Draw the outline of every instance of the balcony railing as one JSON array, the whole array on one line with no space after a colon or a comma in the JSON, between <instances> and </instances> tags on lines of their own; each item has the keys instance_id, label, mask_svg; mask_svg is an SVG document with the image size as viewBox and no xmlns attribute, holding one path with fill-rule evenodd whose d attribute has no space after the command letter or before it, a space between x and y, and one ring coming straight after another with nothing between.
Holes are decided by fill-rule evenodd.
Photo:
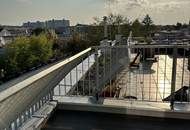
<instances>
[{"instance_id":1,"label":"balcony railing","mask_svg":"<svg viewBox=\"0 0 190 130\"><path fill-rule=\"evenodd\" d=\"M87 49L76 55L63 61L48 66L36 71L30 73L1 86L0 99L0 129L12 130L16 130L31 117L37 111L46 103L53 99L54 96L88 96L93 97L97 100L100 98L112 98L124 100L159 102L171 102L171 109L174 102L190 102L190 45L138 45L126 46L120 45L122 46L102 47L94 47Z\"/></svg>"},{"instance_id":2,"label":"balcony railing","mask_svg":"<svg viewBox=\"0 0 190 130\"><path fill-rule=\"evenodd\" d=\"M54 90L54 94L58 96L97 96L105 98L110 98L125 99L145 101L164 102L174 101L181 102L189 102L190 71L190 56L189 45L164 45L160 46L156 45L137 45L128 47L127 46L107 47L93 47L91 52L88 56L83 59L83 62L74 68L69 73L60 83Z\"/></svg>"}]
</instances>

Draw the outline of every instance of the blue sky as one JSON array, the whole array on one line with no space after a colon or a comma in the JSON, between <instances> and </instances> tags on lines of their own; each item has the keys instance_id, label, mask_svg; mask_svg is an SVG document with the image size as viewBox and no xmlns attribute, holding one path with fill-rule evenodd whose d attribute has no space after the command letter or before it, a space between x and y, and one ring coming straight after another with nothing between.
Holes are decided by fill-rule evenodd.
<instances>
[{"instance_id":1,"label":"blue sky","mask_svg":"<svg viewBox=\"0 0 190 130\"><path fill-rule=\"evenodd\" d=\"M63 18L71 20L71 24L82 23L93 23L93 17L97 16L100 17L111 12L118 14L119 13L126 16L132 20L137 18L142 19L146 13L151 15L156 24L172 24L178 22L188 22L190 18L190 0L0 0L0 24L20 25L24 22L30 21L34 21L38 20L42 21L50 19L63 19ZM110 1L110 4L107 2Z\"/></svg>"}]
</instances>

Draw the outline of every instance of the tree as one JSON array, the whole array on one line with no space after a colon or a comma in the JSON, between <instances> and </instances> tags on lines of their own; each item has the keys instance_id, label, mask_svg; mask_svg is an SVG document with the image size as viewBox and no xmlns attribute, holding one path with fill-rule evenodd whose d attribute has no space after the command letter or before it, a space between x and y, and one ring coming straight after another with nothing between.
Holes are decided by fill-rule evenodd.
<instances>
[{"instance_id":1,"label":"tree","mask_svg":"<svg viewBox=\"0 0 190 130\"><path fill-rule=\"evenodd\" d=\"M73 55L89 47L90 45L89 46L89 41L83 39L79 36L77 35L79 34L74 34L76 35L73 35L72 39L66 44L68 44L66 49L67 53L72 53L72 55Z\"/></svg>"},{"instance_id":2,"label":"tree","mask_svg":"<svg viewBox=\"0 0 190 130\"><path fill-rule=\"evenodd\" d=\"M42 34L40 33L45 33L47 31L45 29L41 28L37 28L33 30L32 29L32 34L37 36L38 35Z\"/></svg>"},{"instance_id":3,"label":"tree","mask_svg":"<svg viewBox=\"0 0 190 130\"><path fill-rule=\"evenodd\" d=\"M110 36L107 36L111 39L115 39L115 35L119 33L126 34L126 36L128 35L130 31L129 29L130 23L127 17L123 16L124 15L110 13L107 17L106 15L107 20L108 30L109 33L107 34ZM93 27L95 27L100 28L99 26L104 26L104 19L105 18L101 19L97 17L94 17L94 21L95 21L93 25L97 25ZM101 27L101 32L102 30L102 28L104 27ZM125 29L126 27L126 31Z\"/></svg>"},{"instance_id":4,"label":"tree","mask_svg":"<svg viewBox=\"0 0 190 130\"><path fill-rule=\"evenodd\" d=\"M48 38L46 35L47 34L41 34L38 36L32 36L31 38L29 51L32 53L30 54L34 56L31 58L35 61L33 61L35 65L39 63L46 63L50 57L51 58L53 55L53 49L52 51L53 45L53 41L49 39Z\"/></svg>"},{"instance_id":5,"label":"tree","mask_svg":"<svg viewBox=\"0 0 190 130\"><path fill-rule=\"evenodd\" d=\"M16 60L18 52L18 46L16 49L13 45L12 47L10 43L9 45L5 47L5 52L0 58L1 59L0 62L0 67L3 71L4 69L4 75L5 73L4 78L5 80L10 79L10 78L15 76L16 74L17 76L20 71L20 69L19 68Z\"/></svg>"},{"instance_id":6,"label":"tree","mask_svg":"<svg viewBox=\"0 0 190 130\"><path fill-rule=\"evenodd\" d=\"M145 36L147 37L150 36L151 31L150 33L151 30L151 26L153 23L153 22L150 16L147 14L143 20L142 23L143 23L145 27L145 32L146 30L145 34L146 32Z\"/></svg>"},{"instance_id":7,"label":"tree","mask_svg":"<svg viewBox=\"0 0 190 130\"><path fill-rule=\"evenodd\" d=\"M147 14L143 20L142 22L145 26L149 26L153 24L153 22L150 16Z\"/></svg>"},{"instance_id":8,"label":"tree","mask_svg":"<svg viewBox=\"0 0 190 130\"><path fill-rule=\"evenodd\" d=\"M90 45L93 46L99 45L100 41L104 39L104 26L100 25L98 26L89 26L87 30L87 37L88 41L92 44Z\"/></svg>"},{"instance_id":9,"label":"tree","mask_svg":"<svg viewBox=\"0 0 190 130\"><path fill-rule=\"evenodd\" d=\"M124 21L125 18L121 15L117 15L115 21L115 22L118 27L118 34L121 34L121 24L123 24L125 20Z\"/></svg>"},{"instance_id":10,"label":"tree","mask_svg":"<svg viewBox=\"0 0 190 130\"><path fill-rule=\"evenodd\" d=\"M103 24L100 22L102 22L99 17L95 17L93 18L94 22L93 25L98 25Z\"/></svg>"},{"instance_id":11,"label":"tree","mask_svg":"<svg viewBox=\"0 0 190 130\"><path fill-rule=\"evenodd\" d=\"M139 37L143 35L142 33L142 29L143 25L140 23L138 19L136 19L132 24L131 29L133 33L134 38L135 37Z\"/></svg>"},{"instance_id":12,"label":"tree","mask_svg":"<svg viewBox=\"0 0 190 130\"><path fill-rule=\"evenodd\" d=\"M180 30L182 27L183 26L182 23L178 22L177 22L176 26L176 30Z\"/></svg>"},{"instance_id":13,"label":"tree","mask_svg":"<svg viewBox=\"0 0 190 130\"><path fill-rule=\"evenodd\" d=\"M12 44L9 45L15 50L16 50L15 54L16 62L19 69L19 71L27 70L28 68L32 67L32 61L30 60L31 54L29 50L30 44L30 39L26 37L19 37L21 38L17 38ZM7 48L7 49L11 49L9 48L11 47Z\"/></svg>"},{"instance_id":14,"label":"tree","mask_svg":"<svg viewBox=\"0 0 190 130\"><path fill-rule=\"evenodd\" d=\"M0 56L0 81L6 81L12 78L16 77L21 74L29 70L33 67L35 67L43 63L47 63L49 59L53 56L53 48L52 50L53 44L52 39L49 39L49 36L46 34L44 33L37 36L32 36L31 38L27 37L21 37L17 38L9 44L5 46L5 53Z\"/></svg>"}]
</instances>

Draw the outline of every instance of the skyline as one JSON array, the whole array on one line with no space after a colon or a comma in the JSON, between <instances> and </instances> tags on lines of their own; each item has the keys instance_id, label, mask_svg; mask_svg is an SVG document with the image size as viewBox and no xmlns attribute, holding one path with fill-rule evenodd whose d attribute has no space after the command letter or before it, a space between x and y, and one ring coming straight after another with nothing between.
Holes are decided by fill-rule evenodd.
<instances>
[{"instance_id":1,"label":"skyline","mask_svg":"<svg viewBox=\"0 0 190 130\"><path fill-rule=\"evenodd\" d=\"M121 14L127 17L132 21L138 18L138 19L142 20L145 15L148 14L151 16L155 24L176 24L177 22L188 23L190 19L190 1L188 0L129 0L72 0L53 0L55 1L49 0L0 0L0 24L5 25L21 25L25 22L32 21L30 22L40 21L44 21L52 19L68 19L71 21L71 25L74 25L78 23L85 24L89 24L93 23L93 17L101 17L110 13Z\"/></svg>"}]
</instances>

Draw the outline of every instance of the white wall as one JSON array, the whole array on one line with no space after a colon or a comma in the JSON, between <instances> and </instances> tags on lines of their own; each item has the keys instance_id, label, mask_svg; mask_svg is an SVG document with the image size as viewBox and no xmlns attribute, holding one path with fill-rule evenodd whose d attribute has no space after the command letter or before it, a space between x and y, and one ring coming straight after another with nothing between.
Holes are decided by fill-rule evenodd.
<instances>
[{"instance_id":1,"label":"white wall","mask_svg":"<svg viewBox=\"0 0 190 130\"><path fill-rule=\"evenodd\" d=\"M0 37L0 47L3 47L1 46L5 45L5 41L3 37Z\"/></svg>"},{"instance_id":2,"label":"white wall","mask_svg":"<svg viewBox=\"0 0 190 130\"><path fill-rule=\"evenodd\" d=\"M8 30L4 29L0 32L0 37L9 36L11 36L11 34Z\"/></svg>"}]
</instances>

